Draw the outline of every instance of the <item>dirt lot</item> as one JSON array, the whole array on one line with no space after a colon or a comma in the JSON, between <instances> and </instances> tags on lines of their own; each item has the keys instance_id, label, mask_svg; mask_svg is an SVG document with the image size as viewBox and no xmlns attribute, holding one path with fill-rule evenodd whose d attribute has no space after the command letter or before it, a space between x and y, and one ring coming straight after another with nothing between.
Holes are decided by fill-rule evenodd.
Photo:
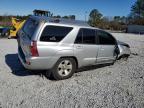
<instances>
[{"instance_id":1,"label":"dirt lot","mask_svg":"<svg viewBox=\"0 0 144 108\"><path fill-rule=\"evenodd\" d=\"M117 61L114 65L98 67L96 66L90 70L75 73L73 77L69 79L61 81L55 81L47 79L44 75L40 73L30 72L23 68L18 60L17 53L17 45L16 40L12 39L11 40L5 39L0 39L0 99L0 108L43 108L103 108L144 108L144 35L138 35L117 33L113 33L114 36L120 40L126 42L130 44L132 53L128 60L121 60Z\"/></svg>"}]
</instances>

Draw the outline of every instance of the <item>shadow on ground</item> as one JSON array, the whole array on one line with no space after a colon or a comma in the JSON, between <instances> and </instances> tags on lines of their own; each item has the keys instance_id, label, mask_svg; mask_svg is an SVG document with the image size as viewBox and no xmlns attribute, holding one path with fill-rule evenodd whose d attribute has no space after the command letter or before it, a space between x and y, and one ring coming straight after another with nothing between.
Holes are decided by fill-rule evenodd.
<instances>
[{"instance_id":1,"label":"shadow on ground","mask_svg":"<svg viewBox=\"0 0 144 108\"><path fill-rule=\"evenodd\" d=\"M102 64L89 66L82 67L77 70L77 73L80 72L93 70L100 68L101 68L112 65L113 64L110 63L106 64Z\"/></svg>"},{"instance_id":2,"label":"shadow on ground","mask_svg":"<svg viewBox=\"0 0 144 108\"><path fill-rule=\"evenodd\" d=\"M5 61L7 65L11 68L13 74L17 76L22 76L37 75L41 75L44 73L42 72L34 71L26 70L22 65L18 58L18 54L8 54L6 55L5 56Z\"/></svg>"},{"instance_id":3,"label":"shadow on ground","mask_svg":"<svg viewBox=\"0 0 144 108\"><path fill-rule=\"evenodd\" d=\"M26 70L22 65L18 58L18 54L8 54L6 55L5 56L5 61L7 65L11 68L13 74L17 76L22 76L37 75L42 76L42 77L46 75L45 72L46 71L34 71ZM109 64L105 64L103 65L89 66L83 67L79 69L78 69L76 73L82 72L85 71L94 70L98 68L102 68L103 67L111 65ZM53 77L52 78L50 71L49 74L47 77L48 79L53 80L54 80Z\"/></svg>"}]
</instances>

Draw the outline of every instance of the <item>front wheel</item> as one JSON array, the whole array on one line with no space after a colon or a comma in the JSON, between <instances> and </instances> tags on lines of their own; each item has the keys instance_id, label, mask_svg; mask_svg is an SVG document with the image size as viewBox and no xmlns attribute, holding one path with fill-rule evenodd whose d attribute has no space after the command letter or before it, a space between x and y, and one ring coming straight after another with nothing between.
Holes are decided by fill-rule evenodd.
<instances>
[{"instance_id":1,"label":"front wheel","mask_svg":"<svg viewBox=\"0 0 144 108\"><path fill-rule=\"evenodd\" d=\"M74 59L72 58L60 58L55 65L51 71L52 71L52 77L53 75L54 79L59 80L61 80L69 78L73 75L76 69L76 63Z\"/></svg>"},{"instance_id":2,"label":"front wheel","mask_svg":"<svg viewBox=\"0 0 144 108\"><path fill-rule=\"evenodd\" d=\"M115 62L118 58L118 56L120 52L119 48L116 44L114 52L115 60Z\"/></svg>"}]
</instances>

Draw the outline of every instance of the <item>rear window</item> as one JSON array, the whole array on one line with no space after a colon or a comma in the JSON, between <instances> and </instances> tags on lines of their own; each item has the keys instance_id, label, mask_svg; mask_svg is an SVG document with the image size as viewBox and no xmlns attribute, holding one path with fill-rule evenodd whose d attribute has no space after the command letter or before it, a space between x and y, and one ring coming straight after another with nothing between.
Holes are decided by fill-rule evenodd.
<instances>
[{"instance_id":1,"label":"rear window","mask_svg":"<svg viewBox=\"0 0 144 108\"><path fill-rule=\"evenodd\" d=\"M23 30L30 39L31 39L38 25L38 22L30 18L30 19L27 20L23 27Z\"/></svg>"},{"instance_id":2,"label":"rear window","mask_svg":"<svg viewBox=\"0 0 144 108\"><path fill-rule=\"evenodd\" d=\"M73 28L71 27L57 26L46 26L42 33L41 38L40 36L40 41L51 42L58 42L62 40Z\"/></svg>"}]
</instances>

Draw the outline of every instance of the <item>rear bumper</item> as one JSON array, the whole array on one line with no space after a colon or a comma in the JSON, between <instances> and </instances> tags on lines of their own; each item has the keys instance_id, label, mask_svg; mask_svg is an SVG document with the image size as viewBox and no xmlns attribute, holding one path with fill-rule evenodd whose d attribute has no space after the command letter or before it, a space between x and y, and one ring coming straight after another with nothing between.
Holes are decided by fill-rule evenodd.
<instances>
[{"instance_id":1,"label":"rear bumper","mask_svg":"<svg viewBox=\"0 0 144 108\"><path fill-rule=\"evenodd\" d=\"M44 70L51 69L54 65L55 64L57 59L54 57L25 57L25 56L22 51L20 47L18 50L18 56L22 64L26 69L33 70Z\"/></svg>"}]
</instances>

